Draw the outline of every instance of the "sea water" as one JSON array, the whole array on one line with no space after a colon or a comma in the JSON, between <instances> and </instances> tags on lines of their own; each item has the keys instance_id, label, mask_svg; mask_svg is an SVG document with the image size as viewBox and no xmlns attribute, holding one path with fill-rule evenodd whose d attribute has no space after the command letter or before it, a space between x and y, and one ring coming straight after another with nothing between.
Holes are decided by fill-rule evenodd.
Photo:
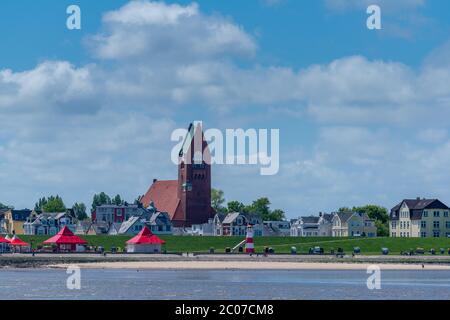
<instances>
[{"instance_id":1,"label":"sea water","mask_svg":"<svg viewBox=\"0 0 450 320\"><path fill-rule=\"evenodd\" d=\"M419 270L415 271L381 271L381 290L369 290L367 286L368 275L365 271L353 270L245 270L137 270L128 269L118 270L82 269L80 277L81 289L69 290L66 283L69 276L64 269L2 269L0 273L0 299L121 299L235 299L239 300L266 299L396 299L450 299L450 271Z\"/></svg>"}]
</instances>

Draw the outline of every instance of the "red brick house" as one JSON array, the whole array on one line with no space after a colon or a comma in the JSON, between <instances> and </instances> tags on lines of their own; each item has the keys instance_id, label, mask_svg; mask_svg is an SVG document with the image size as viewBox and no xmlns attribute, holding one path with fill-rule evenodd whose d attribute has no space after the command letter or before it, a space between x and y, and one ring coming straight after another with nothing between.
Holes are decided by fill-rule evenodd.
<instances>
[{"instance_id":1,"label":"red brick house","mask_svg":"<svg viewBox=\"0 0 450 320\"><path fill-rule=\"evenodd\" d=\"M211 174L210 155L208 145L204 138L203 132L200 124L191 124L179 154L178 169L178 180L159 181L155 179L147 192L140 200L142 204L146 207L152 202L159 211L168 213L174 227L189 227L193 224L199 224L206 223L208 219L214 217L215 212L211 205Z\"/></svg>"}]
</instances>

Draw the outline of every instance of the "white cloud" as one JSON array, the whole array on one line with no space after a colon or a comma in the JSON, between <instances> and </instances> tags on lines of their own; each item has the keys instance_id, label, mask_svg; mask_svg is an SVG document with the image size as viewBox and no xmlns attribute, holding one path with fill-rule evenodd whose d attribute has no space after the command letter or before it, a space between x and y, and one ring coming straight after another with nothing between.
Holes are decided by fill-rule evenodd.
<instances>
[{"instance_id":1,"label":"white cloud","mask_svg":"<svg viewBox=\"0 0 450 320\"><path fill-rule=\"evenodd\" d=\"M160 2L132 1L118 10L105 14L103 21L106 31L91 38L90 43L94 51L100 58L113 59L130 59L143 58L148 62L154 58L160 63L165 60L169 60L171 64L176 61L197 60L213 57L228 55L247 57L251 56L255 53L256 45L252 37L240 27L227 19L217 16L206 16L200 13L197 4L182 6L175 4L170 5Z\"/></svg>"},{"instance_id":2,"label":"white cloud","mask_svg":"<svg viewBox=\"0 0 450 320\"><path fill-rule=\"evenodd\" d=\"M170 131L192 120L187 118L200 115L209 120L234 126L252 123L250 119L271 111L271 120L290 119L297 116L311 120L319 131L311 149L302 149L294 144L283 150L280 175L272 177L258 177L258 168L219 168L214 183L236 199L247 193L251 196L269 196L277 207L288 210L290 216L306 213L295 210L324 210L341 205L361 204L365 201L388 203L395 197L435 191L435 196L449 195L444 187L448 176L442 174L450 157L448 136L442 132L450 115L450 64L439 63L433 56L418 70L398 62L370 60L360 56L345 57L323 65L314 65L299 71L286 67L256 65L252 59L257 52L257 43L253 36L229 19L216 15L204 15L196 4L184 6L142 1L137 1L104 15L102 32L89 38L88 45L96 57L91 65L77 66L65 61L46 61L27 71L0 70L0 117L9 119L0 125L0 177L4 186L1 201L29 207L39 196L60 192L70 203L77 200L89 201L93 192L121 193L130 200L146 190L152 178L173 178L177 175L170 161ZM434 53L434 57L445 57L447 47L442 47ZM250 116L245 115L245 108L261 108ZM282 115L274 113L282 108Z\"/></svg>"}]
</instances>

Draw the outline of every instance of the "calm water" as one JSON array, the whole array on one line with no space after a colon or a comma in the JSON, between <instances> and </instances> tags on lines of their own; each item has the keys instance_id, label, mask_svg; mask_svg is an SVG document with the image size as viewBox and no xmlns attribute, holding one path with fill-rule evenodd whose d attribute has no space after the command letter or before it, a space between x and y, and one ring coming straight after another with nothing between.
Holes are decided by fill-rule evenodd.
<instances>
[{"instance_id":1,"label":"calm water","mask_svg":"<svg viewBox=\"0 0 450 320\"><path fill-rule=\"evenodd\" d=\"M163 270L159 271L151 270L81 270L81 290L67 290L66 285L67 275L64 270L0 270L0 299L171 299L450 299L450 271L382 271L382 290L369 291L366 285L367 275L365 271L275 271L221 271Z\"/></svg>"}]
</instances>

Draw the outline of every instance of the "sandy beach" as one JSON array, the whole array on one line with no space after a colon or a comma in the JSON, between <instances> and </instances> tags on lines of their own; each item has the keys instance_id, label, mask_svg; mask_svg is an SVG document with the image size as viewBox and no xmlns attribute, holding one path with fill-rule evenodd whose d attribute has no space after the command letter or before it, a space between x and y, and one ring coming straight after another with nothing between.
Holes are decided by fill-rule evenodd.
<instances>
[{"instance_id":1,"label":"sandy beach","mask_svg":"<svg viewBox=\"0 0 450 320\"><path fill-rule=\"evenodd\" d=\"M330 263L308 262L295 262L253 261L135 261L129 262L108 262L86 263L76 264L83 269L146 269L144 270L153 269L187 269L191 270L193 269L206 270L210 269L221 270L230 270L234 269L239 270L366 270L370 266L377 265L382 270L450 270L450 265L430 264L420 264L382 263L378 264L362 263ZM48 266L54 268L68 268L68 263Z\"/></svg>"}]
</instances>

